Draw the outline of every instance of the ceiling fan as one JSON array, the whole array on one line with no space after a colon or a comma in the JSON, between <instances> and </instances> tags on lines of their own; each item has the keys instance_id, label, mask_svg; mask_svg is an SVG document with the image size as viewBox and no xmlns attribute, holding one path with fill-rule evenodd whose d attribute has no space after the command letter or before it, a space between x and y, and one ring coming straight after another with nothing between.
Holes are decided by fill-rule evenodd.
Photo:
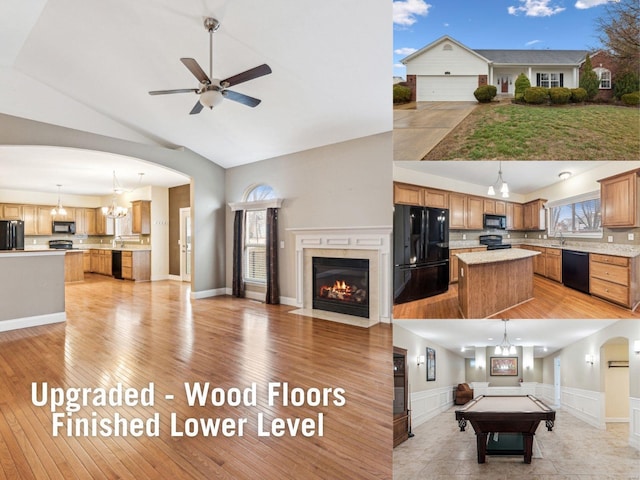
<instances>
[{"instance_id":1,"label":"ceiling fan","mask_svg":"<svg viewBox=\"0 0 640 480\"><path fill-rule=\"evenodd\" d=\"M149 95L158 95L193 92L199 95L199 99L189 114L198 114L205 106L211 109L219 104L226 98L240 103L250 107L255 107L260 104L261 100L244 94L229 90L228 88L253 79L272 73L271 69L266 63L223 80L213 78L212 71L213 55L212 51L213 47L212 34L220 27L220 23L211 16L204 19L204 27L209 32L210 40L210 56L209 75L207 75L194 58L181 58L180 60L196 78L200 83L199 88L163 90L150 91Z\"/></svg>"}]
</instances>

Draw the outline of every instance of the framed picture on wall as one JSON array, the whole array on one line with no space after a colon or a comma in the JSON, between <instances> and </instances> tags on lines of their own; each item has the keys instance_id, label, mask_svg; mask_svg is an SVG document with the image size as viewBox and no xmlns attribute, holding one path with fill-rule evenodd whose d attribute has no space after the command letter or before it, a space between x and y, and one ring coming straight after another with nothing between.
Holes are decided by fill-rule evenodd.
<instances>
[{"instance_id":1,"label":"framed picture on wall","mask_svg":"<svg viewBox=\"0 0 640 480\"><path fill-rule=\"evenodd\" d=\"M518 357L490 357L490 376L518 376Z\"/></svg>"},{"instance_id":2,"label":"framed picture on wall","mask_svg":"<svg viewBox=\"0 0 640 480\"><path fill-rule=\"evenodd\" d=\"M434 349L427 347L426 350L426 381L436 381L436 353Z\"/></svg>"}]
</instances>

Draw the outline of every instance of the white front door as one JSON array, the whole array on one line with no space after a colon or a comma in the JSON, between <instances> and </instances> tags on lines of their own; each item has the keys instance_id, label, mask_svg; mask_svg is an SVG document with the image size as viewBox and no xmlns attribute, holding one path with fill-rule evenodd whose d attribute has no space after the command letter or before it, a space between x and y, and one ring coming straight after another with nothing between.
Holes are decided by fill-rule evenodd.
<instances>
[{"instance_id":1,"label":"white front door","mask_svg":"<svg viewBox=\"0 0 640 480\"><path fill-rule=\"evenodd\" d=\"M191 282L191 228L190 207L185 208L180 208L180 237L179 241L180 245L180 272L181 280L187 282Z\"/></svg>"}]
</instances>

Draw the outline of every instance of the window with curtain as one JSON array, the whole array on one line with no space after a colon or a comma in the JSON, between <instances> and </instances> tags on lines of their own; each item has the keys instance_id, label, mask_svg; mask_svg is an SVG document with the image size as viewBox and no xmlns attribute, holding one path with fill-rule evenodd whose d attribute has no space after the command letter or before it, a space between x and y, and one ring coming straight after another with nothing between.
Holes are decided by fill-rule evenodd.
<instances>
[{"instance_id":1,"label":"window with curtain","mask_svg":"<svg viewBox=\"0 0 640 480\"><path fill-rule=\"evenodd\" d=\"M265 284L267 280L266 251L267 208L253 209L248 205L245 212L244 245L244 280L247 282ZM259 202L275 198L273 190L269 185L260 184L253 187L248 190L245 195L245 202L249 203L254 202L259 203Z\"/></svg>"},{"instance_id":2,"label":"window with curtain","mask_svg":"<svg viewBox=\"0 0 640 480\"><path fill-rule=\"evenodd\" d=\"M547 205L549 212L549 236L556 236L598 238L602 238L603 234L601 212L601 205L599 192L595 192L588 194L553 202Z\"/></svg>"}]
</instances>

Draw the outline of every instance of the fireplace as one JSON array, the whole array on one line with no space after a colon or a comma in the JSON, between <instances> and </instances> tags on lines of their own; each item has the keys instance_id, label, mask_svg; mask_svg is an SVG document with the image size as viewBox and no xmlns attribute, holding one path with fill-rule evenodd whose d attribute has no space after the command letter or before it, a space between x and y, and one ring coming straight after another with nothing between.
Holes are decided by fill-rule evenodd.
<instances>
[{"instance_id":1,"label":"fireplace","mask_svg":"<svg viewBox=\"0 0 640 480\"><path fill-rule=\"evenodd\" d=\"M362 317L369 318L369 259L345 258L312 257L313 275L313 295L312 300L314 309L322 310Z\"/></svg>"}]
</instances>

